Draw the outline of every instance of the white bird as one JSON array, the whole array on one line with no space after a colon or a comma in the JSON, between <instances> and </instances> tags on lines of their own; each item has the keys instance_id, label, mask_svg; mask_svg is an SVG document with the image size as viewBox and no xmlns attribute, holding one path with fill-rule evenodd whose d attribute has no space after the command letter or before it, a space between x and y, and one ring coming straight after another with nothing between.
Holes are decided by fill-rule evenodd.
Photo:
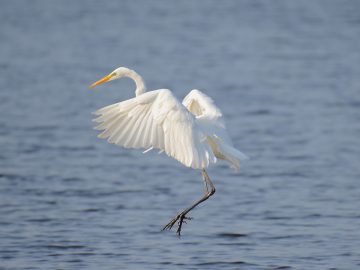
<instances>
[{"instance_id":1,"label":"white bird","mask_svg":"<svg viewBox=\"0 0 360 270\"><path fill-rule=\"evenodd\" d=\"M93 121L98 122L97 130L102 130L98 137L106 139L111 143L127 148L145 148L144 153L152 149L158 149L188 167L201 170L205 186L204 195L192 205L181 212L162 229L170 230L178 220L177 234L180 236L183 222L190 219L186 215L199 204L207 199L215 193L215 188L205 169L212 163L216 163L218 159L227 161L232 168L239 169L240 161L248 158L244 154L234 148L231 140L227 132L221 111L214 103L212 99L200 91L193 89L185 98L181 104L169 89L162 89L146 92L145 84L141 76L134 71L124 67L119 67L108 75L89 86L92 88L105 82L125 77L131 78L136 83L135 97L100 109L94 113L99 116Z\"/></svg>"}]
</instances>

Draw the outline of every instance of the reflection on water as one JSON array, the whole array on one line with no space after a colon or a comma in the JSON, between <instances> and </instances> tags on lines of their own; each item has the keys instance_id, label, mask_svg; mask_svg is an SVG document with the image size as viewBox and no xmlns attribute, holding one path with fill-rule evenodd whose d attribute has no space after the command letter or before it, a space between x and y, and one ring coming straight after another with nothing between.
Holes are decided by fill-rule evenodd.
<instances>
[{"instance_id":1,"label":"reflection on water","mask_svg":"<svg viewBox=\"0 0 360 270\"><path fill-rule=\"evenodd\" d=\"M36 0L31 2L11 1L2 4L0 11L0 34L2 42L0 53L0 207L0 269L200 269L357 269L359 265L360 217L359 213L360 101L359 5L355 0L342 3L333 1L271 2L265 1L187 2L141 1L137 3L112 1L104 3ZM183 228L183 238L177 239L174 232L159 232L176 211L192 202L202 191L201 173L186 168L162 155L118 148L96 138L96 132L92 130L91 113L100 107L132 97L134 86L129 80L117 81L94 91L87 90L88 84L120 65L132 67L143 76L149 89L170 88L180 99L192 88L200 88L211 96L223 111L236 146L250 156L251 160L243 164L241 174L235 174L223 163L209 170L217 190L216 195L192 212L193 220Z\"/></svg>"}]
</instances>

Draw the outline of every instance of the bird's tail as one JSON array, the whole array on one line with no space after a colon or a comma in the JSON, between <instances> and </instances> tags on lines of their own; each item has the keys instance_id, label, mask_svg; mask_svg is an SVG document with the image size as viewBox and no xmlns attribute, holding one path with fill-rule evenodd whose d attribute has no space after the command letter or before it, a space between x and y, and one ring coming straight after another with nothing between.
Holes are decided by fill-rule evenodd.
<instances>
[{"instance_id":1,"label":"bird's tail","mask_svg":"<svg viewBox=\"0 0 360 270\"><path fill-rule=\"evenodd\" d=\"M227 153L224 155L224 159L229 162L231 168L236 169L234 170L239 171L240 167L240 162L245 160L249 159L245 154L231 146L224 144L222 144L221 147L223 153Z\"/></svg>"}]
</instances>

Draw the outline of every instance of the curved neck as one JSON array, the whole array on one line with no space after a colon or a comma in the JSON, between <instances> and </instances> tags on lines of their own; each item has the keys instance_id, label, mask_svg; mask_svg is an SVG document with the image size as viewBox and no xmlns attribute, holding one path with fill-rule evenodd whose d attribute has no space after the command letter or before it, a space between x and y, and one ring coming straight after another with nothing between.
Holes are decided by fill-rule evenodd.
<instances>
[{"instance_id":1,"label":"curved neck","mask_svg":"<svg viewBox=\"0 0 360 270\"><path fill-rule=\"evenodd\" d=\"M146 87L144 81L140 75L134 71L133 70L129 70L129 71L125 76L130 78L133 79L136 85L135 96L141 95L142 94L146 91Z\"/></svg>"}]
</instances>

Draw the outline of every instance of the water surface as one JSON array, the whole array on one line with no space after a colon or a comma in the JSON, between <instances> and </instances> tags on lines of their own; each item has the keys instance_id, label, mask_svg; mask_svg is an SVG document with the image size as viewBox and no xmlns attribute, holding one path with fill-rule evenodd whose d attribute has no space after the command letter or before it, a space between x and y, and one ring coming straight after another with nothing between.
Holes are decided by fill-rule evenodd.
<instances>
[{"instance_id":1,"label":"water surface","mask_svg":"<svg viewBox=\"0 0 360 270\"><path fill-rule=\"evenodd\" d=\"M165 1L2 1L0 14L0 269L360 269L360 187L360 82L360 6L358 1L229 1L181 1L169 3ZM222 110L235 145L252 158L242 166L241 173L234 173L224 164L211 168L209 173L217 189L215 196L192 212L193 221L183 227L183 235L179 240L173 232L160 232L161 228L180 210L202 194L200 173L184 167L163 155L122 149L96 138L90 113L101 107L133 96L134 86L130 80L117 81L90 92L86 86L119 66L129 66L143 75L149 89L170 88L180 99L192 88L201 89L212 97Z\"/></svg>"}]
</instances>

